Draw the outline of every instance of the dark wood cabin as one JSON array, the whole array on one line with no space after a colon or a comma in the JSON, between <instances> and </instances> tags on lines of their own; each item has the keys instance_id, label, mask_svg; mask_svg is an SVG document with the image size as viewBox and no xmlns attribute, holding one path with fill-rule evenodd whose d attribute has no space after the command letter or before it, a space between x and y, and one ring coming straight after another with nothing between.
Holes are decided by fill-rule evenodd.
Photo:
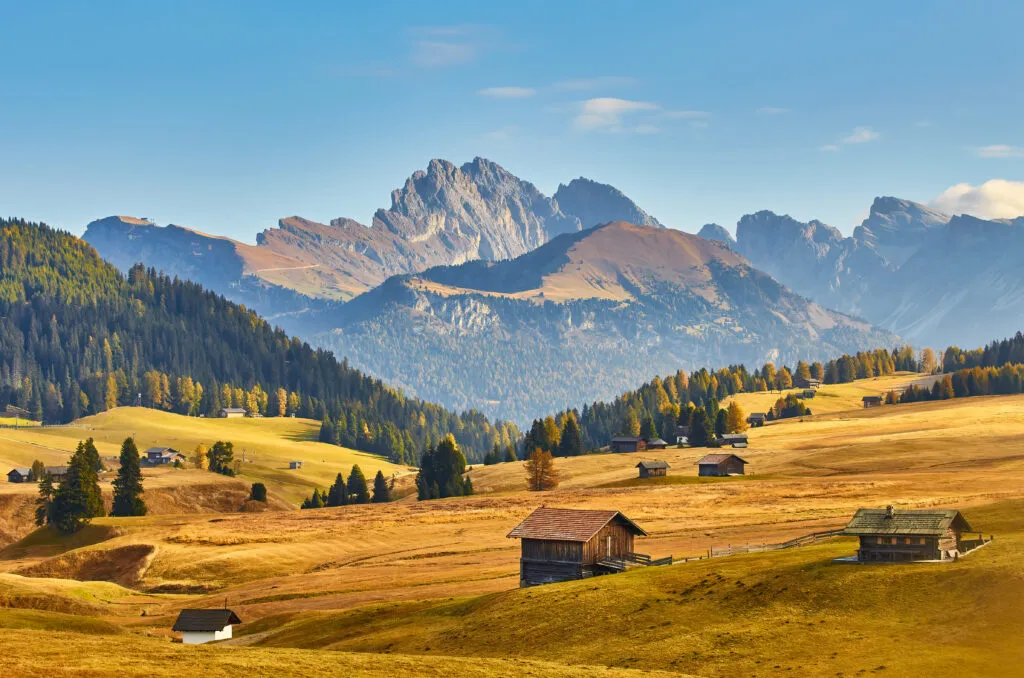
<instances>
[{"instance_id":1,"label":"dark wood cabin","mask_svg":"<svg viewBox=\"0 0 1024 678\"><path fill-rule=\"evenodd\" d=\"M816 389L821 387L821 380L813 377L807 378L802 378L798 376L793 378L793 384L796 388L811 389Z\"/></svg>"},{"instance_id":2,"label":"dark wood cabin","mask_svg":"<svg viewBox=\"0 0 1024 678\"><path fill-rule=\"evenodd\" d=\"M652 450L662 450L667 448L668 444L666 441L660 438L655 438L647 441L646 440L645 449Z\"/></svg>"},{"instance_id":3,"label":"dark wood cabin","mask_svg":"<svg viewBox=\"0 0 1024 678\"><path fill-rule=\"evenodd\" d=\"M889 505L884 509L863 508L858 510L844 530L845 534L859 537L858 562L903 562L921 560L941 560L966 551L984 540L964 540L963 534L974 531L958 510L898 510Z\"/></svg>"},{"instance_id":4,"label":"dark wood cabin","mask_svg":"<svg viewBox=\"0 0 1024 678\"><path fill-rule=\"evenodd\" d=\"M881 406L884 402L883 396L865 396L862 398L863 406L864 408L868 408Z\"/></svg>"},{"instance_id":5,"label":"dark wood cabin","mask_svg":"<svg viewBox=\"0 0 1024 678\"><path fill-rule=\"evenodd\" d=\"M744 475L746 461L734 454L709 454L700 459L697 463L699 476L717 476Z\"/></svg>"},{"instance_id":6,"label":"dark wood cabin","mask_svg":"<svg viewBox=\"0 0 1024 678\"><path fill-rule=\"evenodd\" d=\"M635 468L639 469L639 478L655 477L667 475L667 471L670 467L666 461L661 460L645 461L638 462Z\"/></svg>"},{"instance_id":7,"label":"dark wood cabin","mask_svg":"<svg viewBox=\"0 0 1024 678\"><path fill-rule=\"evenodd\" d=\"M748 438L747 434L741 433L727 433L721 435L719 438L722 446L743 447L746 447L748 443Z\"/></svg>"},{"instance_id":8,"label":"dark wood cabin","mask_svg":"<svg viewBox=\"0 0 1024 678\"><path fill-rule=\"evenodd\" d=\"M617 453L622 452L631 452L644 451L646 448L646 442L640 438L632 436L614 436L611 442L610 450Z\"/></svg>"},{"instance_id":9,"label":"dark wood cabin","mask_svg":"<svg viewBox=\"0 0 1024 678\"><path fill-rule=\"evenodd\" d=\"M800 396L803 399L813 399L816 395L816 390L807 388L803 390Z\"/></svg>"},{"instance_id":10,"label":"dark wood cabin","mask_svg":"<svg viewBox=\"0 0 1024 678\"><path fill-rule=\"evenodd\" d=\"M766 413L751 413L746 420L749 426L754 427L759 427L765 424L766 417Z\"/></svg>"},{"instance_id":11,"label":"dark wood cabin","mask_svg":"<svg viewBox=\"0 0 1024 678\"><path fill-rule=\"evenodd\" d=\"M618 511L612 510L579 510L541 507L537 509L506 536L521 539L520 587L581 579L613 571L600 565L601 561L607 558L625 560L634 553L634 539L636 535L647 536L646 532Z\"/></svg>"},{"instance_id":12,"label":"dark wood cabin","mask_svg":"<svg viewBox=\"0 0 1024 678\"><path fill-rule=\"evenodd\" d=\"M68 466L47 466L45 469L45 473L50 474L52 482L58 484L64 481L68 472Z\"/></svg>"},{"instance_id":13,"label":"dark wood cabin","mask_svg":"<svg viewBox=\"0 0 1024 678\"><path fill-rule=\"evenodd\" d=\"M7 474L8 482L13 483L22 483L31 481L31 468L14 468Z\"/></svg>"}]
</instances>

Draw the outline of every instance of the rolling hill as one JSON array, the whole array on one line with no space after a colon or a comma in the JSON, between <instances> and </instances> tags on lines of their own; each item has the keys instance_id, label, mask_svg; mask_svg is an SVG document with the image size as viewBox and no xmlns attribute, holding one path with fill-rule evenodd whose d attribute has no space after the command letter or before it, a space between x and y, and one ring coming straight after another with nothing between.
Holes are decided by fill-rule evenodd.
<instances>
[{"instance_id":1,"label":"rolling hill","mask_svg":"<svg viewBox=\"0 0 1024 678\"><path fill-rule=\"evenodd\" d=\"M596 399L609 399L650 376L709 362L720 364L823 358L849 351L891 345L897 338L862 321L826 309L791 292L726 247L680 231L616 222L560 237L510 262L471 262L395 278L348 303L340 314L319 318L324 327L315 340L350 358L354 363L422 397L437 398L457 408L476 407L486 413L500 412L521 420Z\"/></svg>"}]
</instances>

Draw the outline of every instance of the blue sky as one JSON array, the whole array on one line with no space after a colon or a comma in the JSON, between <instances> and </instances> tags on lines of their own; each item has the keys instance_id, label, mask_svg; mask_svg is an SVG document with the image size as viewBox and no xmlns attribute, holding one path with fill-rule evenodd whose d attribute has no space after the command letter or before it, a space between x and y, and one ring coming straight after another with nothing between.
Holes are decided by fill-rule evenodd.
<instances>
[{"instance_id":1,"label":"blue sky","mask_svg":"<svg viewBox=\"0 0 1024 678\"><path fill-rule=\"evenodd\" d=\"M1 3L5 56L0 62L0 213L41 220L79 233L89 220L112 214L131 214L252 241L256 233L292 213L322 221L345 215L367 224L376 208L390 206L390 192L434 156L465 163L477 154L492 159L551 194L560 183L581 175L615 185L668 225L691 231L712 220L732 229L741 214L764 209L821 219L847 232L865 216L873 196L885 193L928 203L958 184L939 204L996 217L1024 208L1024 52L1018 45L1024 2L633 2L401 3L274 2Z\"/></svg>"}]
</instances>

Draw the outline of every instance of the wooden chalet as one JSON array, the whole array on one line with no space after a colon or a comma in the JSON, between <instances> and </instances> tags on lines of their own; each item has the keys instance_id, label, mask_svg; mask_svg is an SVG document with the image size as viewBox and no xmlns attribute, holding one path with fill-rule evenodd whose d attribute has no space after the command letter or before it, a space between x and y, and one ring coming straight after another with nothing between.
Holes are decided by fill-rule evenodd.
<instances>
[{"instance_id":1,"label":"wooden chalet","mask_svg":"<svg viewBox=\"0 0 1024 678\"><path fill-rule=\"evenodd\" d=\"M766 413L751 413L746 420L749 426L754 427L759 427L764 425L766 420Z\"/></svg>"},{"instance_id":2,"label":"wooden chalet","mask_svg":"<svg viewBox=\"0 0 1024 678\"><path fill-rule=\"evenodd\" d=\"M185 462L185 456L173 448L167 447L151 447L146 450L144 455L148 463L155 466L172 464L176 461Z\"/></svg>"},{"instance_id":3,"label":"wooden chalet","mask_svg":"<svg viewBox=\"0 0 1024 678\"><path fill-rule=\"evenodd\" d=\"M793 385L798 388L807 389L816 389L821 387L821 380L813 377L809 378L794 377L793 381Z\"/></svg>"},{"instance_id":4,"label":"wooden chalet","mask_svg":"<svg viewBox=\"0 0 1024 678\"><path fill-rule=\"evenodd\" d=\"M860 537L857 555L858 562L904 562L908 561L956 559L959 555L985 543L985 539L980 534L974 539L964 539L964 533L975 532L958 510L898 510L889 505L884 509L863 508L858 510L844 530L844 534Z\"/></svg>"},{"instance_id":5,"label":"wooden chalet","mask_svg":"<svg viewBox=\"0 0 1024 678\"><path fill-rule=\"evenodd\" d=\"M58 484L64 481L68 472L68 466L45 466L45 473L51 476L52 483Z\"/></svg>"},{"instance_id":6,"label":"wooden chalet","mask_svg":"<svg viewBox=\"0 0 1024 678\"><path fill-rule=\"evenodd\" d=\"M31 481L31 468L14 468L7 474L8 482L13 483L23 483Z\"/></svg>"},{"instance_id":7,"label":"wooden chalet","mask_svg":"<svg viewBox=\"0 0 1024 678\"><path fill-rule=\"evenodd\" d=\"M734 454L718 454L709 454L697 461L699 476L717 476L744 475L746 461Z\"/></svg>"},{"instance_id":8,"label":"wooden chalet","mask_svg":"<svg viewBox=\"0 0 1024 678\"><path fill-rule=\"evenodd\" d=\"M652 450L662 450L667 448L668 444L666 441L660 438L655 438L650 440L646 441L645 449Z\"/></svg>"},{"instance_id":9,"label":"wooden chalet","mask_svg":"<svg viewBox=\"0 0 1024 678\"><path fill-rule=\"evenodd\" d=\"M645 461L638 462L635 468L639 469L639 478L666 476L670 466L666 461L660 460Z\"/></svg>"},{"instance_id":10,"label":"wooden chalet","mask_svg":"<svg viewBox=\"0 0 1024 678\"><path fill-rule=\"evenodd\" d=\"M744 433L728 433L720 435L719 439L723 446L730 446L734 448L740 447L745 448L748 443L748 436Z\"/></svg>"},{"instance_id":11,"label":"wooden chalet","mask_svg":"<svg viewBox=\"0 0 1024 678\"><path fill-rule=\"evenodd\" d=\"M221 408L219 415L222 418L240 418L246 416L246 410L243 408Z\"/></svg>"},{"instance_id":12,"label":"wooden chalet","mask_svg":"<svg viewBox=\"0 0 1024 678\"><path fill-rule=\"evenodd\" d=\"M864 396L862 399L863 407L866 408L878 407L884 404L884 397L879 395L880 396Z\"/></svg>"},{"instance_id":13,"label":"wooden chalet","mask_svg":"<svg viewBox=\"0 0 1024 678\"><path fill-rule=\"evenodd\" d=\"M614 436L611 442L610 451L618 453L645 451L646 447L646 442L641 438L633 436Z\"/></svg>"},{"instance_id":14,"label":"wooden chalet","mask_svg":"<svg viewBox=\"0 0 1024 678\"><path fill-rule=\"evenodd\" d=\"M540 507L508 534L507 538L521 538L520 587L580 579L597 575L620 571L616 564L634 558L634 539L636 535L647 536L646 532L617 510L580 510Z\"/></svg>"}]
</instances>

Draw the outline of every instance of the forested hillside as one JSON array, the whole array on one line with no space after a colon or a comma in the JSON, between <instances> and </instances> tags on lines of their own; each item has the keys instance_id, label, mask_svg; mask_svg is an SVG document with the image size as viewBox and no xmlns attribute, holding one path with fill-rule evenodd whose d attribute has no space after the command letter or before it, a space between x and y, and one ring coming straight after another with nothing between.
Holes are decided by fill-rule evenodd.
<instances>
[{"instance_id":1,"label":"forested hillside","mask_svg":"<svg viewBox=\"0 0 1024 678\"><path fill-rule=\"evenodd\" d=\"M424 444L452 433L470 460L479 459L496 444L506 445L519 437L513 424L492 424L476 411L458 414L400 393L336 360L332 353L315 349L271 326L254 313L192 283L173 279L141 266L132 267L126 278L113 266L101 260L91 246L70 234L20 220L1 220L0 225L0 409L12 403L48 423L65 422L120 405L136 404L188 414L212 416L226 406L244 407L252 415L309 417L344 422L344 443L358 449L385 454L396 462L413 462Z\"/></svg>"}]
</instances>

